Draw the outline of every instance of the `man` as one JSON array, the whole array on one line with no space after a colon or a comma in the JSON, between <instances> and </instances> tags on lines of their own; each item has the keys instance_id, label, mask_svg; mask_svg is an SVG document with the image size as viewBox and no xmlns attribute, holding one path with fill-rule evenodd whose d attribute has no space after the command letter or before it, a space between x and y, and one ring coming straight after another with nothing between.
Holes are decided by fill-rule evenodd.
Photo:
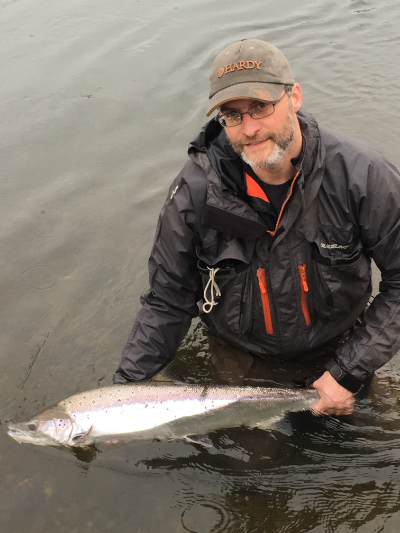
<instances>
[{"instance_id":1,"label":"man","mask_svg":"<svg viewBox=\"0 0 400 533\"><path fill-rule=\"evenodd\" d=\"M393 356L400 347L400 179L398 171L380 154L344 136L319 127L312 115L301 111L302 93L283 54L268 42L252 39L232 44L216 58L210 74L211 88L207 115L218 109L217 117L208 122L189 148L189 160L173 183L161 213L149 265L151 286L142 298L142 305L114 379L116 383L149 378L169 362L188 329L192 318L199 314L210 333L235 347L270 361L300 361L323 346L337 345L336 354L313 384L321 398L314 408L322 413L351 413L354 397L370 379L373 373ZM380 293L366 310L371 293L371 258L375 261L382 274ZM338 342L347 333L347 341Z\"/></svg>"}]
</instances>

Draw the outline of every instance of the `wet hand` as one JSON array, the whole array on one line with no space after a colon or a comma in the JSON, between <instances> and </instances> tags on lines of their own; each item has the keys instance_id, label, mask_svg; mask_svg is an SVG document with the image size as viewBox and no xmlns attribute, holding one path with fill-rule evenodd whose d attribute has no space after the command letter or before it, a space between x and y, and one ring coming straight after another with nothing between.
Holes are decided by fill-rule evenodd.
<instances>
[{"instance_id":1,"label":"wet hand","mask_svg":"<svg viewBox=\"0 0 400 533\"><path fill-rule=\"evenodd\" d=\"M313 387L316 389L320 397L320 399L312 406L312 410L317 414L332 415L347 415L352 413L355 395L340 385L327 370L320 378L313 383Z\"/></svg>"}]
</instances>

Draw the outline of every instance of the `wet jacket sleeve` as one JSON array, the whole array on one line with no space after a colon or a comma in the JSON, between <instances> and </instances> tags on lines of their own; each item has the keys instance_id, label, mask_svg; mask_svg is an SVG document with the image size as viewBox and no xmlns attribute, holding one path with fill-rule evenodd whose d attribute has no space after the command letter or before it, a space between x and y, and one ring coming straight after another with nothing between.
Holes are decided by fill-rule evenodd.
<instances>
[{"instance_id":1,"label":"wet jacket sleeve","mask_svg":"<svg viewBox=\"0 0 400 533\"><path fill-rule=\"evenodd\" d=\"M137 315L135 323L123 353L121 362L112 382L117 383L147 379L154 375L173 359L177 348L189 328L192 318L198 315L197 302L200 298L201 281L196 266L197 261L195 249L199 239L193 205L189 188L182 172L172 184L169 194L160 214L154 244L149 261L149 275L150 287L141 299L142 307Z\"/></svg>"},{"instance_id":2,"label":"wet jacket sleeve","mask_svg":"<svg viewBox=\"0 0 400 533\"><path fill-rule=\"evenodd\" d=\"M363 383L376 370L388 362L400 348L400 176L398 170L381 155L369 168L363 185L356 190L350 191L352 202L357 205L361 240L365 252L372 257L381 272L381 280L378 294L366 311L363 326L357 327L347 342L338 350L336 361L340 368Z\"/></svg>"}]
</instances>

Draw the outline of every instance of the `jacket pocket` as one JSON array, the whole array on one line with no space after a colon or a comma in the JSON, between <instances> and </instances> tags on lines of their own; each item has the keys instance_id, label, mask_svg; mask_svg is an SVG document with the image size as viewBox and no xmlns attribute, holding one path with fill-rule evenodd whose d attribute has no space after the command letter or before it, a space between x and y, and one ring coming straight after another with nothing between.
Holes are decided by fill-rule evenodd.
<instances>
[{"instance_id":1,"label":"jacket pocket","mask_svg":"<svg viewBox=\"0 0 400 533\"><path fill-rule=\"evenodd\" d=\"M250 270L248 264L234 259L230 260L226 259L210 266L200 259L196 265L202 277L203 285L203 296L200 308L200 317L214 334L230 332L241 337L251 328L252 292L248 279Z\"/></svg>"},{"instance_id":2,"label":"jacket pocket","mask_svg":"<svg viewBox=\"0 0 400 533\"><path fill-rule=\"evenodd\" d=\"M325 257L320 254L316 245L313 245L311 254L313 269L313 291L315 298L313 298L313 307L316 314L323 318L329 318L338 315L345 315L350 313L356 308L365 306L371 291L371 270L370 261L363 253L361 249L356 250L355 252L346 257L341 257L337 259L332 259Z\"/></svg>"}]
</instances>

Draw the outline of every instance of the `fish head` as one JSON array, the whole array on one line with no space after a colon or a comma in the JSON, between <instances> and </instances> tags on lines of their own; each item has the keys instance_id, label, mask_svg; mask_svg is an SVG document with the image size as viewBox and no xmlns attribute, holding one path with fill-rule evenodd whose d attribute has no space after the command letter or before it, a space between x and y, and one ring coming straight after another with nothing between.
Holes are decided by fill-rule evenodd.
<instances>
[{"instance_id":1,"label":"fish head","mask_svg":"<svg viewBox=\"0 0 400 533\"><path fill-rule=\"evenodd\" d=\"M21 443L29 443L39 445L64 445L68 443L74 428L74 423L69 414L64 410L57 406L52 408L47 409L40 414L33 417L27 421L19 423L10 424L8 427L8 434L17 441Z\"/></svg>"}]
</instances>

